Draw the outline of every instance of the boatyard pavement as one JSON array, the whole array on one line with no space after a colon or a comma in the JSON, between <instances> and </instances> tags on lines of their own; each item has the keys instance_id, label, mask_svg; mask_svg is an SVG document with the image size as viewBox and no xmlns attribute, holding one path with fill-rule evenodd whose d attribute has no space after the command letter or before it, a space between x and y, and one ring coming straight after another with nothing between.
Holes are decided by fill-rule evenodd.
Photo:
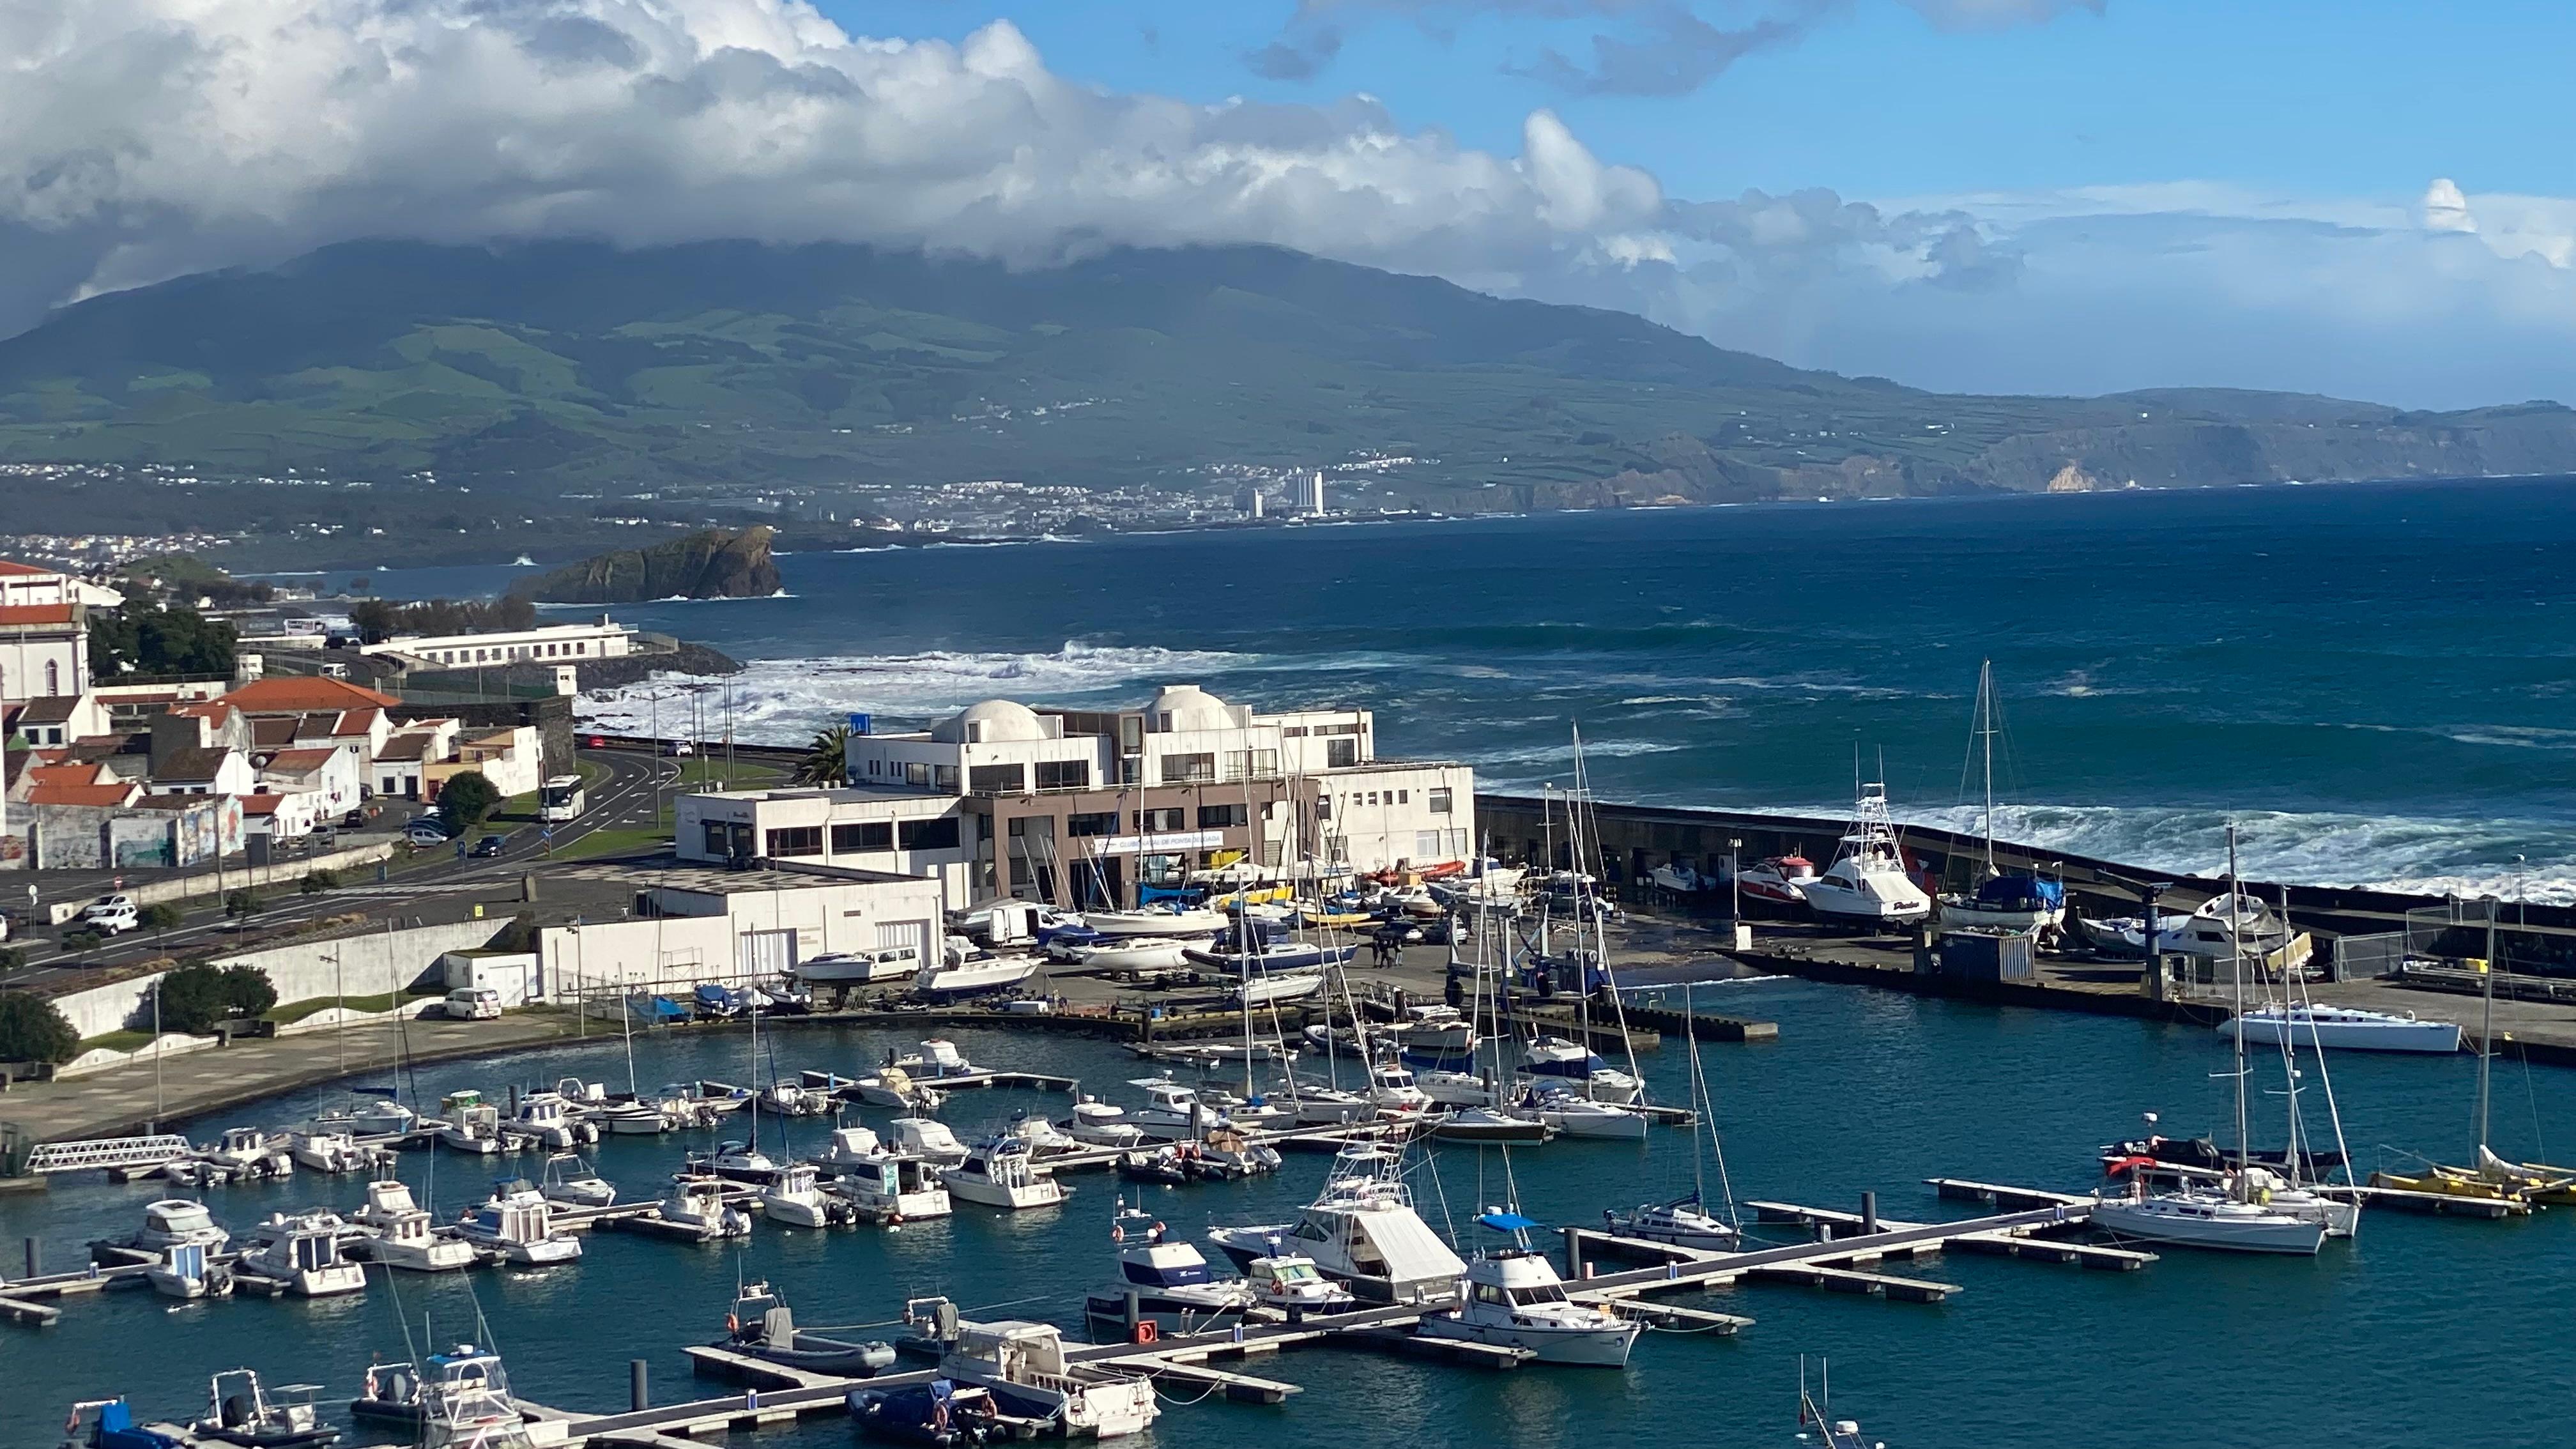
<instances>
[{"instance_id":1,"label":"boatyard pavement","mask_svg":"<svg viewBox=\"0 0 2576 1449\"><path fill-rule=\"evenodd\" d=\"M17 1083L0 1095L0 1117L24 1127L39 1141L77 1140L138 1131L294 1088L344 1077L383 1079L407 1055L411 1061L468 1056L545 1044L573 1032L569 1013L532 1010L482 1022L420 1020L400 1029L390 1022L290 1037L240 1040L231 1045L165 1058L158 1074L149 1060L73 1080Z\"/></svg>"}]
</instances>

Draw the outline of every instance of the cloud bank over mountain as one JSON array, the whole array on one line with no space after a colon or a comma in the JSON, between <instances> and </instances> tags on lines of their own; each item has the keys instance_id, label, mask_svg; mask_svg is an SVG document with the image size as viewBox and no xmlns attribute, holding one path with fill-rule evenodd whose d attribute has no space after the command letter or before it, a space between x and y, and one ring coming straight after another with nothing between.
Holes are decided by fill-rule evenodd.
<instances>
[{"instance_id":1,"label":"cloud bank over mountain","mask_svg":"<svg viewBox=\"0 0 2576 1449\"><path fill-rule=\"evenodd\" d=\"M2576 394L2576 201L2430 185L2418 202L2255 197L2192 184L1867 202L1821 190L1709 200L1672 198L1649 172L1599 157L1550 109L1528 114L1516 156L1469 148L1358 96L1323 105L1205 104L1097 88L1056 74L1014 26L995 22L956 43L861 37L783 0L38 0L0 9L0 260L0 332L18 329L61 300L211 267L268 263L330 241L388 235L450 242L582 235L634 245L722 237L918 246L1040 265L1118 244L1265 242L1515 295L1616 307L1789 361L1946 388L2070 392L2182 383L2306 388L2429 406ZM1964 26L2022 23L2072 7L2001 0L1925 1L1937 21Z\"/></svg>"}]
</instances>

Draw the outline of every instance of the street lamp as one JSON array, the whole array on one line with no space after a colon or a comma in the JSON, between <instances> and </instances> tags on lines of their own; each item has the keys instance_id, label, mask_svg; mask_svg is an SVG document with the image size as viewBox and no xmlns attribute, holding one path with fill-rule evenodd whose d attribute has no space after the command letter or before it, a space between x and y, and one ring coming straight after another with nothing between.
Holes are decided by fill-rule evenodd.
<instances>
[{"instance_id":1,"label":"street lamp","mask_svg":"<svg viewBox=\"0 0 2576 1449\"><path fill-rule=\"evenodd\" d=\"M1742 838L1729 838L1729 875L1731 892L1730 923L1741 921L1740 854L1743 843Z\"/></svg>"}]
</instances>

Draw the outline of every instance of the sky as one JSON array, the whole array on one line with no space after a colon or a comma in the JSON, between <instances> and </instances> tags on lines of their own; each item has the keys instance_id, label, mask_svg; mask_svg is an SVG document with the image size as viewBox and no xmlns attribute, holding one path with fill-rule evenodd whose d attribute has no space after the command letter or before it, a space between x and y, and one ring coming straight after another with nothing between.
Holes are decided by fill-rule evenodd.
<instances>
[{"instance_id":1,"label":"sky","mask_svg":"<svg viewBox=\"0 0 2576 1449\"><path fill-rule=\"evenodd\" d=\"M1511 295L1616 308L1788 362L1954 391L2090 393L2151 386L2279 387L2439 409L2576 394L2576 188L2562 80L2576 54L2576 6L2089 0L883 0L16 0L0 6L0 334L76 297L218 266L271 265L327 242L389 235L464 243L578 235L637 245L726 236L918 246L1042 265L1120 245L1272 243Z\"/></svg>"}]
</instances>

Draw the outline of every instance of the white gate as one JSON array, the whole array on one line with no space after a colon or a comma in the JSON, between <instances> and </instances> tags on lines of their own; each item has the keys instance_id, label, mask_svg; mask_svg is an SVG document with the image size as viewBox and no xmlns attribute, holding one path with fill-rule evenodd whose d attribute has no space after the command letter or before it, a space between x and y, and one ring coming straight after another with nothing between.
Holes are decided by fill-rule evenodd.
<instances>
[{"instance_id":1,"label":"white gate","mask_svg":"<svg viewBox=\"0 0 2576 1449\"><path fill-rule=\"evenodd\" d=\"M774 981L792 969L796 962L797 932L792 929L764 931L745 931L738 936L738 970L744 982Z\"/></svg>"},{"instance_id":2,"label":"white gate","mask_svg":"<svg viewBox=\"0 0 2576 1449\"><path fill-rule=\"evenodd\" d=\"M893 922L878 922L875 927L876 947L909 947L915 952L913 959L924 965L936 964L941 958L932 950L929 923L919 920Z\"/></svg>"}]
</instances>

